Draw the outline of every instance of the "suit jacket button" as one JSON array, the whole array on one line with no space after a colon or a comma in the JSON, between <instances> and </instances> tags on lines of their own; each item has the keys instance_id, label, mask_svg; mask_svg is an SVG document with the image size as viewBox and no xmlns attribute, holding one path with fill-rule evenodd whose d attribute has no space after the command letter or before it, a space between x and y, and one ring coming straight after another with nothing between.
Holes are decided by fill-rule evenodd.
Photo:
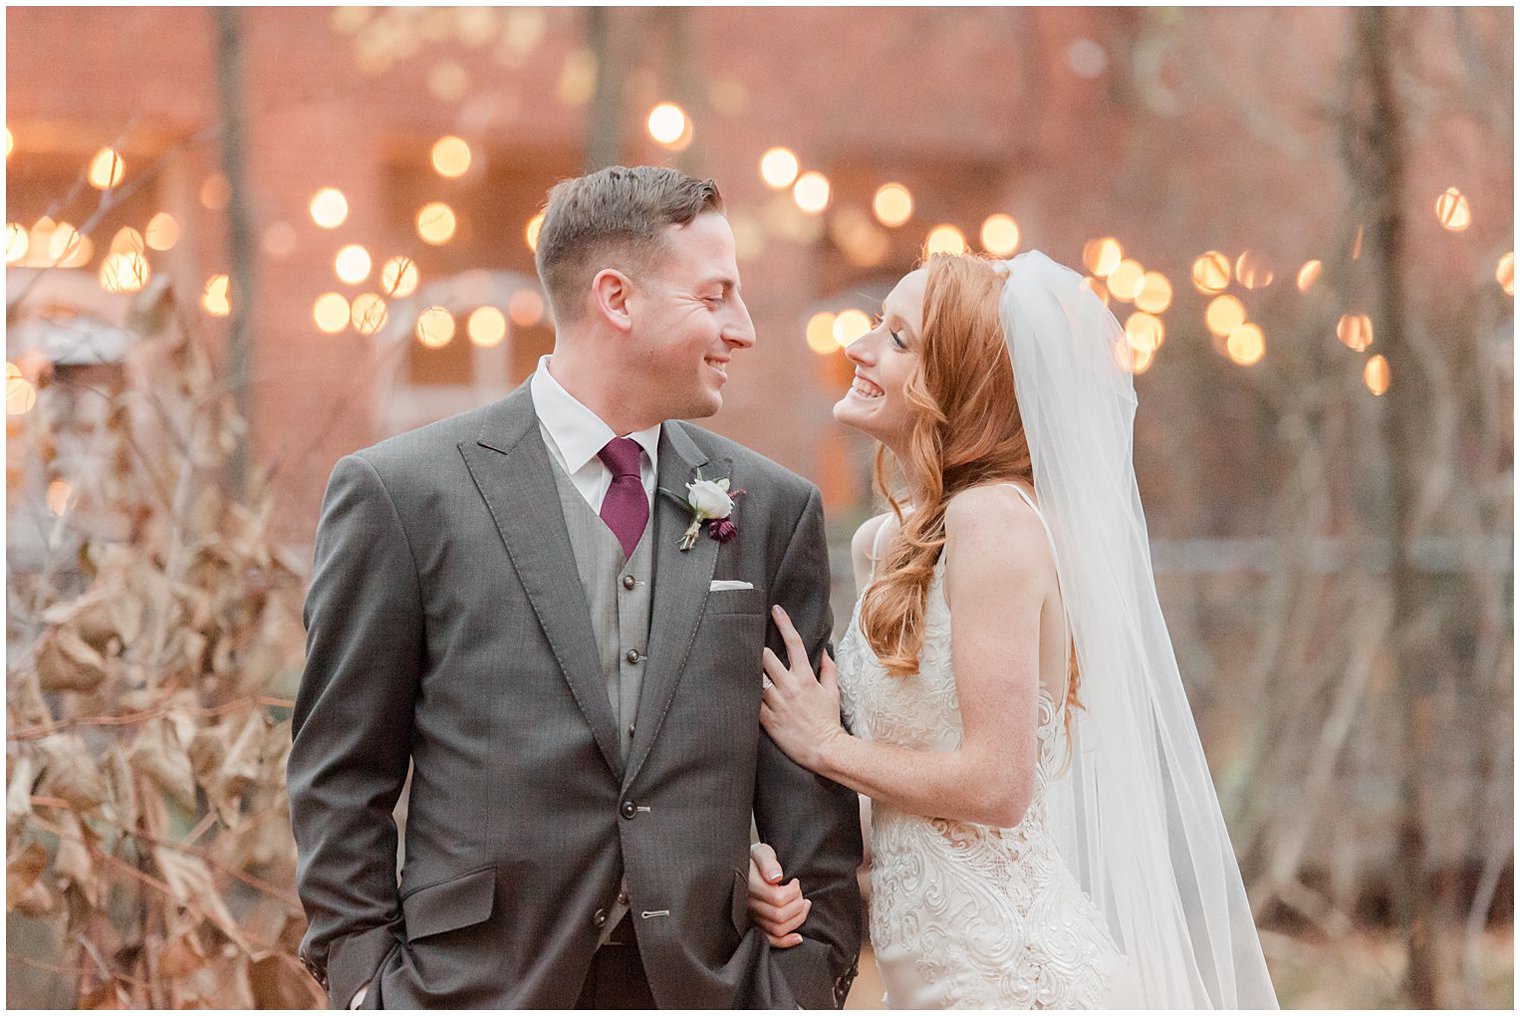
<instances>
[{"instance_id":1,"label":"suit jacket button","mask_svg":"<svg viewBox=\"0 0 1520 1016\"><path fill-rule=\"evenodd\" d=\"M635 588L636 584L636 579L631 575L624 575L621 580L621 584L625 590L631 590Z\"/></svg>"},{"instance_id":2,"label":"suit jacket button","mask_svg":"<svg viewBox=\"0 0 1520 1016\"><path fill-rule=\"evenodd\" d=\"M598 909L593 916L593 924L596 928L600 928L604 926L608 919L608 912L604 909Z\"/></svg>"},{"instance_id":3,"label":"suit jacket button","mask_svg":"<svg viewBox=\"0 0 1520 1016\"><path fill-rule=\"evenodd\" d=\"M621 804L620 813L626 819L634 819L636 812L636 805L631 801L626 801Z\"/></svg>"},{"instance_id":4,"label":"suit jacket button","mask_svg":"<svg viewBox=\"0 0 1520 1016\"><path fill-rule=\"evenodd\" d=\"M630 649L626 654L627 661L631 664L636 664L640 662L643 657L637 649Z\"/></svg>"}]
</instances>

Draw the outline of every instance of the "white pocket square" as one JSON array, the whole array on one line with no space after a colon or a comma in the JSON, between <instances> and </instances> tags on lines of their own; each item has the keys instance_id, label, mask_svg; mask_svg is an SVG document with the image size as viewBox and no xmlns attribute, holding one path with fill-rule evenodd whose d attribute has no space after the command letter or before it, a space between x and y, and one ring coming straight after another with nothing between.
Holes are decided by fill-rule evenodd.
<instances>
[{"instance_id":1,"label":"white pocket square","mask_svg":"<svg viewBox=\"0 0 1520 1016\"><path fill-rule=\"evenodd\" d=\"M751 582L733 580L712 580L710 587L710 592L720 591L743 590L750 590L754 588Z\"/></svg>"}]
</instances>

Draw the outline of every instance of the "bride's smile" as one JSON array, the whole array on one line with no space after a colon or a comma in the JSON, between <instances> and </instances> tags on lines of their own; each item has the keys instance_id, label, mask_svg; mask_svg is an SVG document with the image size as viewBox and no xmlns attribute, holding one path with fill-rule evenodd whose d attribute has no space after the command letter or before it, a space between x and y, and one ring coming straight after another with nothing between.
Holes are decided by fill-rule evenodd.
<instances>
[{"instance_id":1,"label":"bride's smile","mask_svg":"<svg viewBox=\"0 0 1520 1016\"><path fill-rule=\"evenodd\" d=\"M906 275L883 301L881 314L872 329L849 346L845 352L856 368L851 385L832 409L837 422L866 433L890 447L899 446L906 437L912 420L912 410L905 395L911 379L920 362L921 338L926 270L920 269Z\"/></svg>"}]
</instances>

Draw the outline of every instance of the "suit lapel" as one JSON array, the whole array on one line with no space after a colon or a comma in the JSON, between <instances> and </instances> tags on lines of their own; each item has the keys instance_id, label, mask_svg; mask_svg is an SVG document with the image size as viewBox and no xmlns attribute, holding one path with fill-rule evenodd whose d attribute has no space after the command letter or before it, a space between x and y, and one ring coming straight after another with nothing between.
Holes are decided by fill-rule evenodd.
<instances>
[{"instance_id":1,"label":"suit lapel","mask_svg":"<svg viewBox=\"0 0 1520 1016\"><path fill-rule=\"evenodd\" d=\"M478 438L458 445L470 472L493 517L511 561L565 677L607 763L616 775L622 772L617 731L602 675L590 617L551 469L555 468L541 438L527 383L490 409Z\"/></svg>"},{"instance_id":2,"label":"suit lapel","mask_svg":"<svg viewBox=\"0 0 1520 1016\"><path fill-rule=\"evenodd\" d=\"M634 738L624 779L625 786L633 780L652 747L679 680L705 606L720 544L703 533L691 550L682 552L677 547L691 520L689 511L656 490L653 518L654 575L647 668L643 677ZM724 459L710 461L677 421L668 421L662 428L657 487L686 498L686 484L694 480L700 467L704 479L718 479L728 475L732 464Z\"/></svg>"}]
</instances>

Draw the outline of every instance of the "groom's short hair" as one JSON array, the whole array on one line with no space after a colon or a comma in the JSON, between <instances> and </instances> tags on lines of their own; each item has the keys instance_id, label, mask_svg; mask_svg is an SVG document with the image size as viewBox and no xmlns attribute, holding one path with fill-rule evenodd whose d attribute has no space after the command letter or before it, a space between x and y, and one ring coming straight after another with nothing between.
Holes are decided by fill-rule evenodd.
<instances>
[{"instance_id":1,"label":"groom's short hair","mask_svg":"<svg viewBox=\"0 0 1520 1016\"><path fill-rule=\"evenodd\" d=\"M535 259L537 270L557 322L573 320L579 315L586 286L603 268L615 268L635 277L650 267L664 250L664 230L670 225L685 225L706 211L723 211L722 198L713 179L698 180L671 168L647 166L613 166L560 182L551 189L536 244Z\"/></svg>"}]
</instances>

